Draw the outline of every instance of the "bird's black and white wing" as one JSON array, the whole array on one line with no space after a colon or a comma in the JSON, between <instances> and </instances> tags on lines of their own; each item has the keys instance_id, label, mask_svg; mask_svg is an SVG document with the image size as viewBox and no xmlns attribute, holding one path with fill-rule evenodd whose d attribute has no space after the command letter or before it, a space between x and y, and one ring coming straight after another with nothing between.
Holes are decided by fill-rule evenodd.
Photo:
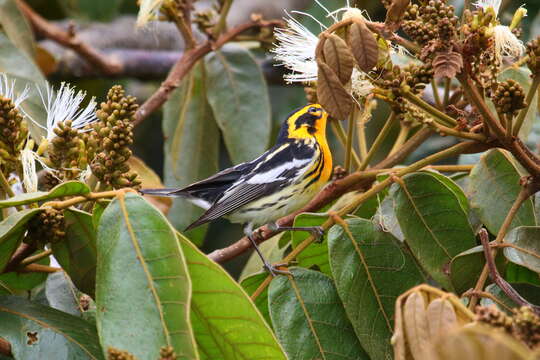
<instances>
[{"instance_id":1,"label":"bird's black and white wing","mask_svg":"<svg viewBox=\"0 0 540 360\"><path fill-rule=\"evenodd\" d=\"M303 176L306 170L313 161L315 154L315 150L304 146L297 146L291 143L288 143L276 148L270 150L260 157L253 167L251 171L242 176L223 193L203 215L186 229L187 230L229 214L249 203L273 194L282 188L296 181Z\"/></svg>"}]
</instances>

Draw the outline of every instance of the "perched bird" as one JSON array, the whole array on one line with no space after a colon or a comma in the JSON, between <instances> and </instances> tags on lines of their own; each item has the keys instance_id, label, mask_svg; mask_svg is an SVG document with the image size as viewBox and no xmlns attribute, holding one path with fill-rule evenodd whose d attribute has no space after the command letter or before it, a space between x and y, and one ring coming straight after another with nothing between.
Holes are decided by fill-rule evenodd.
<instances>
[{"instance_id":1,"label":"perched bird","mask_svg":"<svg viewBox=\"0 0 540 360\"><path fill-rule=\"evenodd\" d=\"M275 269L262 255L254 239L253 229L266 224L273 230L292 230L309 231L320 236L323 230L318 227L285 227L276 225L275 220L297 210L309 202L328 181L332 172L332 158L325 134L328 115L319 104L311 104L292 111L282 125L275 145L255 159L224 170L210 177L180 189L144 189L140 191L144 194L162 196L181 196L207 211L186 229L187 230L225 216L232 222L244 224L244 232L250 240L263 262L266 269L273 275L284 272Z\"/></svg>"}]
</instances>

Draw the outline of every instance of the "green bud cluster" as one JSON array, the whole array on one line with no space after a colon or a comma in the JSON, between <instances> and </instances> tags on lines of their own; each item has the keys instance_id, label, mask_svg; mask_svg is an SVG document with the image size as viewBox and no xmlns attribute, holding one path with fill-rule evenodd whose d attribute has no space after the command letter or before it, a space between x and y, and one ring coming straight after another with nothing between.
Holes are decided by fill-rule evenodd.
<instances>
[{"instance_id":1,"label":"green bud cluster","mask_svg":"<svg viewBox=\"0 0 540 360\"><path fill-rule=\"evenodd\" d=\"M28 136L28 129L26 121L24 121L22 116L11 99L0 96L0 170L7 174L17 170L20 165L19 156Z\"/></svg>"},{"instance_id":2,"label":"green bud cluster","mask_svg":"<svg viewBox=\"0 0 540 360\"><path fill-rule=\"evenodd\" d=\"M448 41L454 37L456 33L456 27L458 23L458 19L454 14L454 7L448 4L443 0L432 0L422 2L419 4L410 4L404 15L403 30L415 41L421 45L424 45L433 40L438 39ZM447 45L452 44L448 42Z\"/></svg>"},{"instance_id":3,"label":"green bud cluster","mask_svg":"<svg viewBox=\"0 0 540 360\"><path fill-rule=\"evenodd\" d=\"M536 38L527 43L526 50L528 57L527 65L533 74L540 74L540 35Z\"/></svg>"},{"instance_id":4,"label":"green bud cluster","mask_svg":"<svg viewBox=\"0 0 540 360\"><path fill-rule=\"evenodd\" d=\"M532 349L536 349L540 348L540 317L534 313L530 307L522 306L517 312L513 319L513 332L517 338L518 338L528 346Z\"/></svg>"},{"instance_id":5,"label":"green bud cluster","mask_svg":"<svg viewBox=\"0 0 540 360\"><path fill-rule=\"evenodd\" d=\"M501 114L516 116L519 110L526 107L525 98L525 93L521 85L514 80L510 79L499 83L497 88L494 93L492 98L495 105L496 110Z\"/></svg>"},{"instance_id":6,"label":"green bud cluster","mask_svg":"<svg viewBox=\"0 0 540 360\"><path fill-rule=\"evenodd\" d=\"M85 169L87 164L85 146L83 138L79 131L73 128L71 119L58 123L57 127L53 130L56 136L50 141L48 148L49 162L48 166L58 170L57 175L63 180L70 180L78 178L81 172L81 169Z\"/></svg>"},{"instance_id":7,"label":"green bud cluster","mask_svg":"<svg viewBox=\"0 0 540 360\"><path fill-rule=\"evenodd\" d=\"M28 231L25 242L37 244L41 247L48 243L57 243L64 239L66 227L65 218L62 211L51 208L47 208L41 212L31 220L28 227Z\"/></svg>"},{"instance_id":8,"label":"green bud cluster","mask_svg":"<svg viewBox=\"0 0 540 360\"><path fill-rule=\"evenodd\" d=\"M127 351L120 350L112 347L107 348L107 360L137 360L137 358L133 355Z\"/></svg>"},{"instance_id":9,"label":"green bud cluster","mask_svg":"<svg viewBox=\"0 0 540 360\"><path fill-rule=\"evenodd\" d=\"M107 101L102 103L97 113L100 122L96 124L94 133L91 136L98 140L98 150L91 164L92 173L104 184L115 188L132 187L136 188L141 184L137 174L131 171L127 162L132 153L129 147L133 142L133 125L131 124L138 106L134 97L130 96L126 96L122 86L116 85L109 90L107 97Z\"/></svg>"}]
</instances>

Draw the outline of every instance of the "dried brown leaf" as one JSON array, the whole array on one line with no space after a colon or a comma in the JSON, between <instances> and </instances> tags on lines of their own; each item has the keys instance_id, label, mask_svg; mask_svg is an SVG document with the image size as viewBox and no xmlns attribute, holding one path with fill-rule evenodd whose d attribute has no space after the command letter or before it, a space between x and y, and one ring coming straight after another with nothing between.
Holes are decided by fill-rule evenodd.
<instances>
[{"instance_id":1,"label":"dried brown leaf","mask_svg":"<svg viewBox=\"0 0 540 360\"><path fill-rule=\"evenodd\" d=\"M455 77L461 70L463 66L463 59L461 54L454 51L444 52L438 53L435 57L433 61L434 75L438 78L444 77L451 78Z\"/></svg>"},{"instance_id":2,"label":"dried brown leaf","mask_svg":"<svg viewBox=\"0 0 540 360\"><path fill-rule=\"evenodd\" d=\"M440 298L433 300L428 306L427 313L430 337L432 341L458 327L457 317L453 307L449 301Z\"/></svg>"},{"instance_id":3,"label":"dried brown leaf","mask_svg":"<svg viewBox=\"0 0 540 360\"><path fill-rule=\"evenodd\" d=\"M351 111L352 105L352 99L350 95L344 88L335 72L325 63L319 60L317 61L318 67L317 97L320 103L331 116L337 119L346 119Z\"/></svg>"},{"instance_id":4,"label":"dried brown leaf","mask_svg":"<svg viewBox=\"0 0 540 360\"><path fill-rule=\"evenodd\" d=\"M385 26L387 31L394 32L398 29L403 16L406 10L410 3L410 0L393 0L389 8L388 9L385 21Z\"/></svg>"},{"instance_id":5,"label":"dried brown leaf","mask_svg":"<svg viewBox=\"0 0 540 360\"><path fill-rule=\"evenodd\" d=\"M418 292L414 292L408 296L403 309L404 327L407 342L409 345L411 352L416 360L430 360L429 330L428 319L425 301L423 295Z\"/></svg>"},{"instance_id":6,"label":"dried brown leaf","mask_svg":"<svg viewBox=\"0 0 540 360\"><path fill-rule=\"evenodd\" d=\"M324 39L323 50L324 62L336 73L342 84L346 84L350 80L354 64L354 60L351 52L346 42L338 36L334 34L330 34Z\"/></svg>"},{"instance_id":7,"label":"dried brown leaf","mask_svg":"<svg viewBox=\"0 0 540 360\"><path fill-rule=\"evenodd\" d=\"M378 44L375 36L363 21L358 20L351 24L349 31L349 37L348 39L351 51L360 69L365 72L369 72L377 63L378 57Z\"/></svg>"}]
</instances>

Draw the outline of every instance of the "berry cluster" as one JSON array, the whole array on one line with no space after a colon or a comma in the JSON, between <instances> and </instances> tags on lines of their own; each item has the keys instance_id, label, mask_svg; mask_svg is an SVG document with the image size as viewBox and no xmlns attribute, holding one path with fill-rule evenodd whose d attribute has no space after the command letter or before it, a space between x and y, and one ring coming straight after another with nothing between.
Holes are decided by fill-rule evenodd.
<instances>
[{"instance_id":1,"label":"berry cluster","mask_svg":"<svg viewBox=\"0 0 540 360\"><path fill-rule=\"evenodd\" d=\"M28 134L28 129L26 121L24 121L22 116L16 108L12 100L11 100L0 95L0 170L7 174L17 170L19 163L18 159L20 151L24 145Z\"/></svg>"},{"instance_id":2,"label":"berry cluster","mask_svg":"<svg viewBox=\"0 0 540 360\"><path fill-rule=\"evenodd\" d=\"M493 95L493 100L496 109L499 114L514 116L518 114L519 110L526 107L525 98L525 93L521 85L514 80L510 79L499 83Z\"/></svg>"},{"instance_id":3,"label":"berry cluster","mask_svg":"<svg viewBox=\"0 0 540 360\"><path fill-rule=\"evenodd\" d=\"M51 208L46 208L31 220L28 227L28 232L24 242L36 244L41 247L48 243L58 243L66 236L66 227L65 218L62 211Z\"/></svg>"},{"instance_id":4,"label":"berry cluster","mask_svg":"<svg viewBox=\"0 0 540 360\"><path fill-rule=\"evenodd\" d=\"M55 175L64 180L70 180L78 178L82 169L86 168L86 161L85 144L77 129L72 128L72 120L66 120L66 121L58 123L57 127L53 130L56 136L53 138L48 147L49 161L49 166L58 170Z\"/></svg>"}]
</instances>

